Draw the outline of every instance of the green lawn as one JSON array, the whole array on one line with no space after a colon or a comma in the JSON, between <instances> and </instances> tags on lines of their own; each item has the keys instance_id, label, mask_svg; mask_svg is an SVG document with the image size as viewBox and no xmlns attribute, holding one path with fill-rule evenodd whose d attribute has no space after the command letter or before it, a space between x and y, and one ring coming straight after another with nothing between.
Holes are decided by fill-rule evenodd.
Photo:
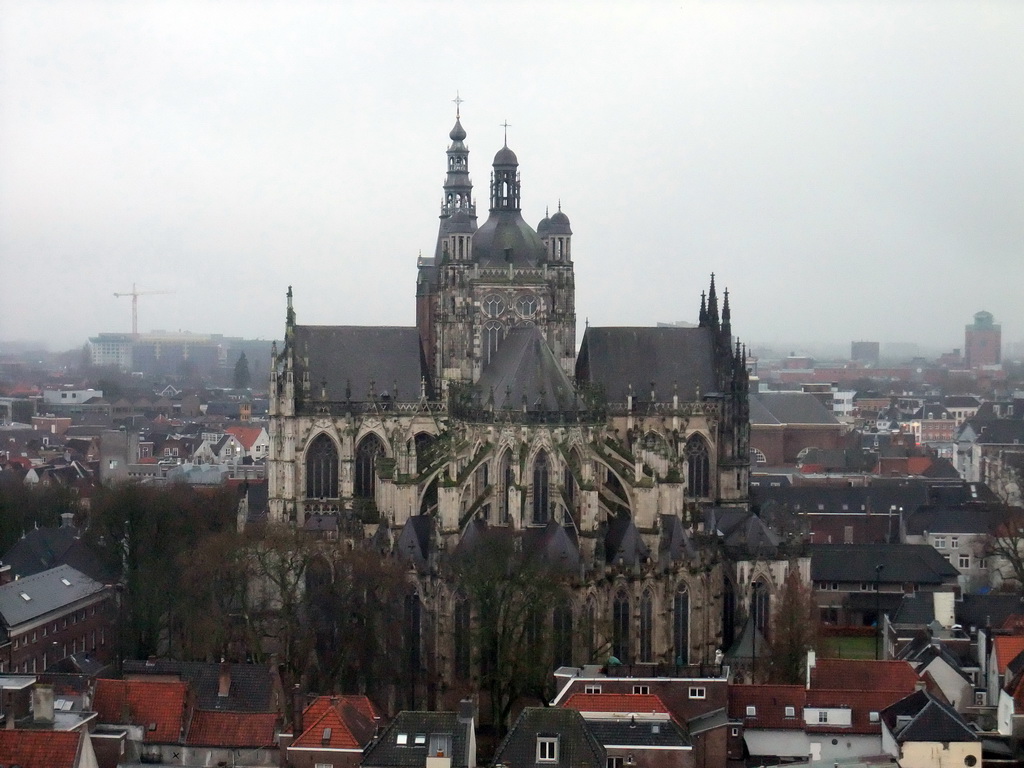
<instances>
[{"instance_id":1,"label":"green lawn","mask_svg":"<svg viewBox=\"0 0 1024 768\"><path fill-rule=\"evenodd\" d=\"M824 639L822 643L822 655L826 657L857 659L875 659L875 637L833 637Z\"/></svg>"}]
</instances>

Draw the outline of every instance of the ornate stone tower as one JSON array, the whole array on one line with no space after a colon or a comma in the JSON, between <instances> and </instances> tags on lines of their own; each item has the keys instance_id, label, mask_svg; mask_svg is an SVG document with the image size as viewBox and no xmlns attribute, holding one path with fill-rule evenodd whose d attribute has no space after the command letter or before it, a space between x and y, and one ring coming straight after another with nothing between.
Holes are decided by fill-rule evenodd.
<instances>
[{"instance_id":1,"label":"ornate stone tower","mask_svg":"<svg viewBox=\"0 0 1024 768\"><path fill-rule=\"evenodd\" d=\"M511 328L536 326L568 377L574 373L576 343L573 263L571 257L571 228L568 217L560 210L553 217L543 219L538 232L526 223L521 214L521 186L518 159L507 144L495 155L491 180L489 218L477 229L468 176L468 152L463 142L465 132L457 120L448 154L448 171L441 225L434 259L421 259L418 294L422 300L417 323L435 391L442 392L450 382L476 383Z\"/></svg>"}]
</instances>

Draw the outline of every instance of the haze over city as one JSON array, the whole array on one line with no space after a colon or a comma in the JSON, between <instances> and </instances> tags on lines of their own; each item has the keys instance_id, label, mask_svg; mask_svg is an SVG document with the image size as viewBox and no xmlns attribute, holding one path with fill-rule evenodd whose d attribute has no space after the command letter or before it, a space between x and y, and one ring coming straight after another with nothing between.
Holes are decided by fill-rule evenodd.
<instances>
[{"instance_id":1,"label":"haze over city","mask_svg":"<svg viewBox=\"0 0 1024 768\"><path fill-rule=\"evenodd\" d=\"M963 345L963 326L981 308L993 313L1008 345L1024 338L1024 206L1024 107L1018 90L1024 75L1024 7L1010 3L455 4L3 2L0 9L0 266L3 289L0 341L33 340L58 348L78 345L99 331L130 331L130 303L113 292L168 291L139 299L140 330L177 329L266 338L282 336L287 286L291 284L300 323L413 325L416 256L433 254L448 137L459 93L478 207L484 214L491 159L506 135L521 164L524 217L533 225L560 203L573 224L579 327L697 319L694 299L713 270L732 293L733 329L749 343L912 341L943 350Z\"/></svg>"}]
</instances>

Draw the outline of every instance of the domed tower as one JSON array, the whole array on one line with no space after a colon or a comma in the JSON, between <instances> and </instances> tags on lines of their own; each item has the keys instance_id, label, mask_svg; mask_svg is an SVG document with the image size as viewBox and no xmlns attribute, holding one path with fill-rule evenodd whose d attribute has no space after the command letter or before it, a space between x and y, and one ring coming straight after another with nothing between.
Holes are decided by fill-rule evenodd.
<instances>
[{"instance_id":1,"label":"domed tower","mask_svg":"<svg viewBox=\"0 0 1024 768\"><path fill-rule=\"evenodd\" d=\"M449 134L452 143L447 150L447 172L443 188L443 196L441 208L439 232L435 255L435 259L440 259L449 244L449 237L455 230L464 235L471 235L477 228L476 206L472 199L472 183L469 172L468 162L469 150L465 142L467 134L461 123L460 110L457 106L456 122ZM460 238L457 244L462 245L463 257L468 244L468 238L464 241ZM453 257L460 255L454 250L449 250Z\"/></svg>"},{"instance_id":2,"label":"domed tower","mask_svg":"<svg viewBox=\"0 0 1024 768\"><path fill-rule=\"evenodd\" d=\"M445 238L436 261L437 292L432 375L442 389L450 382L478 382L511 328L536 326L566 375L573 376L575 365L575 318L573 266L568 256L568 239L571 233L567 216L559 211L552 219L557 244L550 247L523 218L521 211L521 185L518 158L506 143L494 157L491 180L489 217L479 228L472 227L472 212L455 210L446 221Z\"/></svg>"}]
</instances>

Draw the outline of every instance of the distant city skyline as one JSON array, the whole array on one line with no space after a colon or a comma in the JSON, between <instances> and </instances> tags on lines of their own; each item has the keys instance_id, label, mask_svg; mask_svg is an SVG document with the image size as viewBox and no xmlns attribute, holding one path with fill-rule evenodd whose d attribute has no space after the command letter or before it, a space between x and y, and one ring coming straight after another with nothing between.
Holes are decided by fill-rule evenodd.
<instances>
[{"instance_id":1,"label":"distant city skyline","mask_svg":"<svg viewBox=\"0 0 1024 768\"><path fill-rule=\"evenodd\" d=\"M692 298L713 271L733 297L733 327L743 342L773 346L848 345L851 340L908 341L942 352L963 347L963 328L980 309L995 315L1008 356L1024 339L1024 198L1023 5L1007 2L951 2L927 5L770 3L433 5L421 4L12 2L0 5L0 274L4 275L0 340L40 340L53 351L80 345L91 334L131 330L130 302L114 292L168 291L139 298L139 331L163 327L271 340L283 334L286 288L292 284L300 323L412 325L416 258L433 250L449 132L459 92L478 206L484 211L490 163L506 132L522 168L524 216L532 225L561 202L574 227L578 325L636 325L697 320Z\"/></svg>"}]
</instances>

